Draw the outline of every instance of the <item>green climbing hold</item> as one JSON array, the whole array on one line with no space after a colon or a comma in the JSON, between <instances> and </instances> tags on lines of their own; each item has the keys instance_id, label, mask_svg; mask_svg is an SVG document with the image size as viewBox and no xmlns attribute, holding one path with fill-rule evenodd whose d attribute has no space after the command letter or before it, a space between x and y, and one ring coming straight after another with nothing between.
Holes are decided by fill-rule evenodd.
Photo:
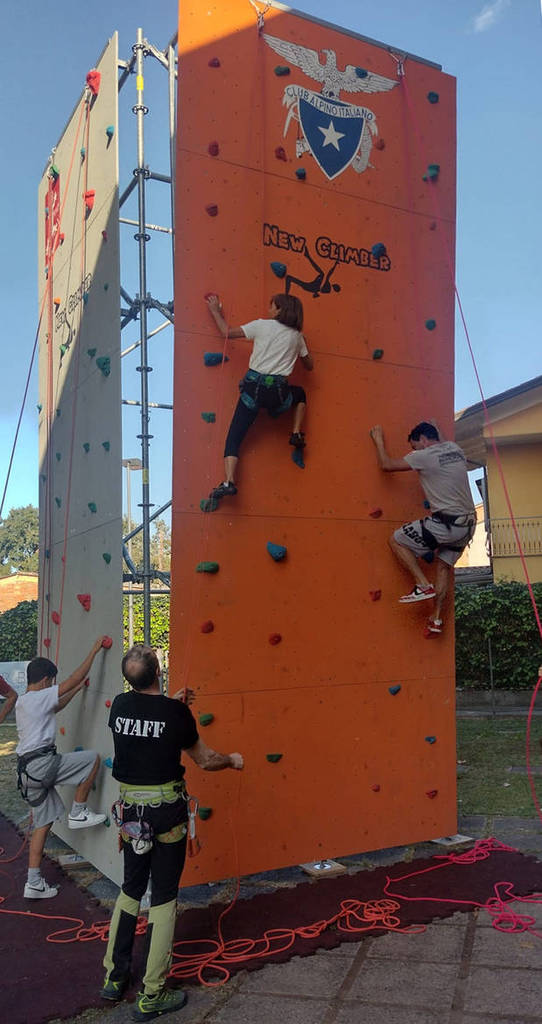
<instances>
[{"instance_id":1,"label":"green climbing hold","mask_svg":"<svg viewBox=\"0 0 542 1024\"><path fill-rule=\"evenodd\" d=\"M290 75L290 67L283 65L278 65L274 67L274 72L277 77L282 77Z\"/></svg>"},{"instance_id":2,"label":"green climbing hold","mask_svg":"<svg viewBox=\"0 0 542 1024\"><path fill-rule=\"evenodd\" d=\"M96 503L92 501L88 503L88 507L91 513L93 513L93 514L97 512L97 507Z\"/></svg>"},{"instance_id":3,"label":"green climbing hold","mask_svg":"<svg viewBox=\"0 0 542 1024\"><path fill-rule=\"evenodd\" d=\"M111 554L108 552L103 552L102 556L106 564L110 564L111 560Z\"/></svg>"},{"instance_id":4,"label":"green climbing hold","mask_svg":"<svg viewBox=\"0 0 542 1024\"><path fill-rule=\"evenodd\" d=\"M90 449L90 443L86 442L82 444L82 446L86 453L88 453Z\"/></svg>"},{"instance_id":5,"label":"green climbing hold","mask_svg":"<svg viewBox=\"0 0 542 1024\"><path fill-rule=\"evenodd\" d=\"M218 507L218 500L214 497L210 496L209 498L203 499L200 500L200 507L201 511L206 512L211 512L215 511Z\"/></svg>"},{"instance_id":6,"label":"green climbing hold","mask_svg":"<svg viewBox=\"0 0 542 1024\"><path fill-rule=\"evenodd\" d=\"M437 92L431 91L427 93L427 99L431 104L435 104L439 102L439 95Z\"/></svg>"},{"instance_id":7,"label":"green climbing hold","mask_svg":"<svg viewBox=\"0 0 542 1024\"><path fill-rule=\"evenodd\" d=\"M62 343L59 347L61 358L65 355L68 350L68 349L67 345L63 344Z\"/></svg>"},{"instance_id":8,"label":"green climbing hold","mask_svg":"<svg viewBox=\"0 0 542 1024\"><path fill-rule=\"evenodd\" d=\"M212 814L212 808L200 806L198 812L200 819L204 821L210 818Z\"/></svg>"},{"instance_id":9,"label":"green climbing hold","mask_svg":"<svg viewBox=\"0 0 542 1024\"><path fill-rule=\"evenodd\" d=\"M435 329L436 325L436 320L432 319L429 319L425 321L425 325L426 329L431 331Z\"/></svg>"},{"instance_id":10,"label":"green climbing hold","mask_svg":"<svg viewBox=\"0 0 542 1024\"><path fill-rule=\"evenodd\" d=\"M89 297L89 293L88 292L84 292L82 297L83 299L83 303L86 305L88 302Z\"/></svg>"},{"instance_id":11,"label":"green climbing hold","mask_svg":"<svg viewBox=\"0 0 542 1024\"><path fill-rule=\"evenodd\" d=\"M107 815L104 821L104 825L109 828L111 824L110 817L108 816Z\"/></svg>"},{"instance_id":12,"label":"green climbing hold","mask_svg":"<svg viewBox=\"0 0 542 1024\"><path fill-rule=\"evenodd\" d=\"M436 164L429 164L426 173L423 177L423 180L426 181L431 180L436 181L438 178L440 170L440 165Z\"/></svg>"},{"instance_id":13,"label":"green climbing hold","mask_svg":"<svg viewBox=\"0 0 542 1024\"><path fill-rule=\"evenodd\" d=\"M280 753L268 753L266 756L267 761L271 763L277 763L282 759L283 755Z\"/></svg>"},{"instance_id":14,"label":"green climbing hold","mask_svg":"<svg viewBox=\"0 0 542 1024\"><path fill-rule=\"evenodd\" d=\"M214 715L211 713L204 713L199 715L199 720L198 718L199 723L203 728L211 724L214 720Z\"/></svg>"},{"instance_id":15,"label":"green climbing hold","mask_svg":"<svg viewBox=\"0 0 542 1024\"><path fill-rule=\"evenodd\" d=\"M216 414L213 412L202 412L201 417L205 422L210 423L214 423L216 420Z\"/></svg>"},{"instance_id":16,"label":"green climbing hold","mask_svg":"<svg viewBox=\"0 0 542 1024\"><path fill-rule=\"evenodd\" d=\"M62 456L60 452L56 452L55 455L56 455L56 459L59 463L61 460Z\"/></svg>"},{"instance_id":17,"label":"green climbing hold","mask_svg":"<svg viewBox=\"0 0 542 1024\"><path fill-rule=\"evenodd\" d=\"M86 153L86 149L85 147L81 147L80 152L80 154L82 161L85 157Z\"/></svg>"},{"instance_id":18,"label":"green climbing hold","mask_svg":"<svg viewBox=\"0 0 542 1024\"><path fill-rule=\"evenodd\" d=\"M61 505L61 498L57 497L55 497L55 503L56 503L58 508L60 509Z\"/></svg>"},{"instance_id":19,"label":"green climbing hold","mask_svg":"<svg viewBox=\"0 0 542 1024\"><path fill-rule=\"evenodd\" d=\"M378 360L382 359L385 350L378 348L374 350L373 349L372 359L374 360Z\"/></svg>"},{"instance_id":20,"label":"green climbing hold","mask_svg":"<svg viewBox=\"0 0 542 1024\"><path fill-rule=\"evenodd\" d=\"M42 404L40 403L37 404L37 409L40 414L42 410Z\"/></svg>"},{"instance_id":21,"label":"green climbing hold","mask_svg":"<svg viewBox=\"0 0 542 1024\"><path fill-rule=\"evenodd\" d=\"M104 283L104 290L107 291L109 287L109 284L108 283Z\"/></svg>"},{"instance_id":22,"label":"green climbing hold","mask_svg":"<svg viewBox=\"0 0 542 1024\"><path fill-rule=\"evenodd\" d=\"M55 164L52 164L50 168L50 172L51 176L55 179L59 177L60 173L59 169L58 168Z\"/></svg>"},{"instance_id":23,"label":"green climbing hold","mask_svg":"<svg viewBox=\"0 0 542 1024\"><path fill-rule=\"evenodd\" d=\"M305 180L306 178L306 169L303 167L301 167L296 169L295 174L299 181L300 180Z\"/></svg>"},{"instance_id":24,"label":"green climbing hold","mask_svg":"<svg viewBox=\"0 0 542 1024\"><path fill-rule=\"evenodd\" d=\"M92 359L93 358L95 357L97 350L96 348L89 348L87 351L88 356Z\"/></svg>"},{"instance_id":25,"label":"green climbing hold","mask_svg":"<svg viewBox=\"0 0 542 1024\"><path fill-rule=\"evenodd\" d=\"M202 561L197 564L196 568L196 572L201 573L216 574L219 570L219 563L211 561Z\"/></svg>"},{"instance_id":26,"label":"green climbing hold","mask_svg":"<svg viewBox=\"0 0 542 1024\"><path fill-rule=\"evenodd\" d=\"M109 452L110 450L110 442L108 441L104 441L103 443L102 441L102 446L106 452Z\"/></svg>"},{"instance_id":27,"label":"green climbing hold","mask_svg":"<svg viewBox=\"0 0 542 1024\"><path fill-rule=\"evenodd\" d=\"M103 357L97 357L96 364L103 374L106 378L110 373L111 368L110 359L108 356Z\"/></svg>"}]
</instances>

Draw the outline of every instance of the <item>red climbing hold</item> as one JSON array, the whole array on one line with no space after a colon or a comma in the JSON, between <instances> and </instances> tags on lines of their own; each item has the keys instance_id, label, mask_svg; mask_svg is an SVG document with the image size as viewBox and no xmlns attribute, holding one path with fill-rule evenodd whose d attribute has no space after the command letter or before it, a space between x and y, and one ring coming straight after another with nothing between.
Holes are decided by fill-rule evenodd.
<instances>
[{"instance_id":1,"label":"red climbing hold","mask_svg":"<svg viewBox=\"0 0 542 1024\"><path fill-rule=\"evenodd\" d=\"M219 143L216 141L211 141L208 146L208 151L209 155L215 157L219 155Z\"/></svg>"},{"instance_id":2,"label":"red climbing hold","mask_svg":"<svg viewBox=\"0 0 542 1024\"><path fill-rule=\"evenodd\" d=\"M282 638L281 634L277 633L272 633L269 637L269 643L272 645L276 645L280 643L282 639Z\"/></svg>"},{"instance_id":3,"label":"red climbing hold","mask_svg":"<svg viewBox=\"0 0 542 1024\"><path fill-rule=\"evenodd\" d=\"M60 735L65 735L65 729L64 727L60 727L59 732L62 734Z\"/></svg>"},{"instance_id":4,"label":"red climbing hold","mask_svg":"<svg viewBox=\"0 0 542 1024\"><path fill-rule=\"evenodd\" d=\"M386 144L384 139L380 138L375 141L374 146L377 150L382 150L385 148Z\"/></svg>"},{"instance_id":5,"label":"red climbing hold","mask_svg":"<svg viewBox=\"0 0 542 1024\"><path fill-rule=\"evenodd\" d=\"M436 790L431 790L426 792L426 796L431 799L434 799L437 795L438 794L438 790L434 789Z\"/></svg>"},{"instance_id":6,"label":"red climbing hold","mask_svg":"<svg viewBox=\"0 0 542 1024\"><path fill-rule=\"evenodd\" d=\"M287 155L284 148L281 146L275 147L275 156L278 160L287 161Z\"/></svg>"},{"instance_id":7,"label":"red climbing hold","mask_svg":"<svg viewBox=\"0 0 542 1024\"><path fill-rule=\"evenodd\" d=\"M376 793L379 792L380 792L380 788L381 788L379 784L375 784L371 786L372 791Z\"/></svg>"},{"instance_id":8,"label":"red climbing hold","mask_svg":"<svg viewBox=\"0 0 542 1024\"><path fill-rule=\"evenodd\" d=\"M84 684L83 685L88 688L90 684L90 680L88 677L84 680Z\"/></svg>"},{"instance_id":9,"label":"red climbing hold","mask_svg":"<svg viewBox=\"0 0 542 1024\"><path fill-rule=\"evenodd\" d=\"M377 590L371 590L369 591L370 597L373 602L380 600L382 595L382 591L379 589L375 589Z\"/></svg>"},{"instance_id":10,"label":"red climbing hold","mask_svg":"<svg viewBox=\"0 0 542 1024\"><path fill-rule=\"evenodd\" d=\"M91 605L91 594L77 594L77 598L80 603L86 612L90 611Z\"/></svg>"},{"instance_id":11,"label":"red climbing hold","mask_svg":"<svg viewBox=\"0 0 542 1024\"><path fill-rule=\"evenodd\" d=\"M86 210L89 214L93 208L94 203L95 199L95 190L91 189L86 191L85 192L83 197L84 199Z\"/></svg>"},{"instance_id":12,"label":"red climbing hold","mask_svg":"<svg viewBox=\"0 0 542 1024\"><path fill-rule=\"evenodd\" d=\"M372 518L379 518L382 516L383 512L382 508L378 507L375 507L369 510L369 516Z\"/></svg>"},{"instance_id":13,"label":"red climbing hold","mask_svg":"<svg viewBox=\"0 0 542 1024\"><path fill-rule=\"evenodd\" d=\"M105 636L102 641L102 648L109 649L112 647L113 641L111 637L107 636Z\"/></svg>"},{"instance_id":14,"label":"red climbing hold","mask_svg":"<svg viewBox=\"0 0 542 1024\"><path fill-rule=\"evenodd\" d=\"M210 620L206 620L201 626L201 633L210 633L214 631L214 623Z\"/></svg>"},{"instance_id":15,"label":"red climbing hold","mask_svg":"<svg viewBox=\"0 0 542 1024\"><path fill-rule=\"evenodd\" d=\"M49 648L51 644L51 639L49 638L44 638L43 643L46 648Z\"/></svg>"},{"instance_id":16,"label":"red climbing hold","mask_svg":"<svg viewBox=\"0 0 542 1024\"><path fill-rule=\"evenodd\" d=\"M212 57L208 62L208 66L212 68L217 68L221 66L221 63L218 57Z\"/></svg>"},{"instance_id":17,"label":"red climbing hold","mask_svg":"<svg viewBox=\"0 0 542 1024\"><path fill-rule=\"evenodd\" d=\"M218 214L218 206L215 204L208 204L210 205L206 205L205 209L208 215L212 217L216 217Z\"/></svg>"},{"instance_id":18,"label":"red climbing hold","mask_svg":"<svg viewBox=\"0 0 542 1024\"><path fill-rule=\"evenodd\" d=\"M103 229L105 230L102 230L102 238L104 242L107 242L108 239L107 230Z\"/></svg>"},{"instance_id":19,"label":"red climbing hold","mask_svg":"<svg viewBox=\"0 0 542 1024\"><path fill-rule=\"evenodd\" d=\"M111 700L109 699L108 698L105 702L105 706L108 708L112 707L111 706Z\"/></svg>"},{"instance_id":20,"label":"red climbing hold","mask_svg":"<svg viewBox=\"0 0 542 1024\"><path fill-rule=\"evenodd\" d=\"M61 233L59 236L59 242L61 245L64 241L65 237L64 233Z\"/></svg>"},{"instance_id":21,"label":"red climbing hold","mask_svg":"<svg viewBox=\"0 0 542 1024\"><path fill-rule=\"evenodd\" d=\"M60 621L60 616L58 612L57 611L53 611L51 617L53 622L57 625L59 625L61 620Z\"/></svg>"},{"instance_id":22,"label":"red climbing hold","mask_svg":"<svg viewBox=\"0 0 542 1024\"><path fill-rule=\"evenodd\" d=\"M101 73L96 69L91 69L86 76L86 82L93 96L97 96L99 92L101 77Z\"/></svg>"}]
</instances>

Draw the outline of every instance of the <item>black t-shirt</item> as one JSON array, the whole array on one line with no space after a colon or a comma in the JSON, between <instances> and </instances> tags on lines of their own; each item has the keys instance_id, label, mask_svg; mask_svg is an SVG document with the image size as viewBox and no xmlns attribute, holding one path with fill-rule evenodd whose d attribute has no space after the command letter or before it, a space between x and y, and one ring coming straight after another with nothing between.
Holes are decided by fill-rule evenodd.
<instances>
[{"instance_id":1,"label":"black t-shirt","mask_svg":"<svg viewBox=\"0 0 542 1024\"><path fill-rule=\"evenodd\" d=\"M192 747L198 741L198 732L194 718L188 706L180 700L131 690L116 696L111 707L108 724L113 734L115 753L112 774L119 781L131 785L145 785L160 784L183 778L185 770L180 761L182 750Z\"/></svg>"}]
</instances>

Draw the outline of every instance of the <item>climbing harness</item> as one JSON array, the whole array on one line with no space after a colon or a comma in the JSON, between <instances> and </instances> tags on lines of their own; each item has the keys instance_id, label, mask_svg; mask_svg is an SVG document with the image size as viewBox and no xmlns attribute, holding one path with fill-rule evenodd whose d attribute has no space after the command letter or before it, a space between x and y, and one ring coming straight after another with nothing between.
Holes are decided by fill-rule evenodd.
<instances>
[{"instance_id":1,"label":"climbing harness","mask_svg":"<svg viewBox=\"0 0 542 1024\"><path fill-rule=\"evenodd\" d=\"M179 822L166 832L156 833L144 816L145 808L158 808L164 805L173 804L182 798L188 804L190 816L190 800L195 799L188 796L184 782L178 781L161 785L135 786L121 785L119 798L111 807L112 818L119 829L119 852L123 843L131 843L134 852L141 855L150 852L155 840L166 844L178 842L187 835L187 822ZM124 821L124 811L135 809L137 816L135 820Z\"/></svg>"},{"instance_id":2,"label":"climbing harness","mask_svg":"<svg viewBox=\"0 0 542 1024\"><path fill-rule=\"evenodd\" d=\"M464 514L460 514L454 515L438 511L431 514L430 518L446 526L450 532L453 526L465 527L464 537L456 538L454 543L444 543L436 539L435 537L427 527L423 519L419 520L420 528L423 540L430 551L434 551L440 547L444 547L449 550L462 552L467 544L471 541L474 533L475 521L472 517Z\"/></svg>"},{"instance_id":3,"label":"climbing harness","mask_svg":"<svg viewBox=\"0 0 542 1024\"><path fill-rule=\"evenodd\" d=\"M57 753L56 746L49 745L24 754L17 757L17 787L23 799L32 807L40 806L46 799L49 791L54 787L58 773L61 759L61 755ZM36 778L28 772L28 765L34 761L52 754L51 762L45 775L41 778ZM42 790L35 799L28 796L28 784L29 780Z\"/></svg>"},{"instance_id":4,"label":"climbing harness","mask_svg":"<svg viewBox=\"0 0 542 1024\"><path fill-rule=\"evenodd\" d=\"M274 418L280 415L291 407L293 402L293 397L289 386L287 377L280 375L261 374L253 370L248 370L244 378L240 381L239 386L241 392L240 399L250 411L259 410L260 406L259 396L262 389L275 389L280 403L273 409L268 409L269 414ZM247 384L251 387L252 394L244 389Z\"/></svg>"}]
</instances>

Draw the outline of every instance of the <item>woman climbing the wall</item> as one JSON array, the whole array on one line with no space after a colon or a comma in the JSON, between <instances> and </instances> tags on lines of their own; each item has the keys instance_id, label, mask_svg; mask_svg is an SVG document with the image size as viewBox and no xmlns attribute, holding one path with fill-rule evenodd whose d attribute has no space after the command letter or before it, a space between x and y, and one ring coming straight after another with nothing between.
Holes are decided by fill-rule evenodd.
<instances>
[{"instance_id":1,"label":"woman climbing the wall","mask_svg":"<svg viewBox=\"0 0 542 1024\"><path fill-rule=\"evenodd\" d=\"M225 478L211 493L203 505L203 511L214 511L223 497L236 495L235 477L239 456L239 448L248 430L257 417L260 408L265 408L274 418L294 406L294 423L289 442L296 450L305 447L305 438L301 428L306 408L306 396L303 387L288 384L298 356L306 370L313 370L313 361L301 332L303 325L303 305L297 297L280 293L270 298L269 319L259 319L235 328L229 328L223 316L221 303L217 295L205 296L208 308L224 338L231 339L243 338L254 341L248 371L240 384L240 397L232 419L226 441L224 454Z\"/></svg>"}]
</instances>

